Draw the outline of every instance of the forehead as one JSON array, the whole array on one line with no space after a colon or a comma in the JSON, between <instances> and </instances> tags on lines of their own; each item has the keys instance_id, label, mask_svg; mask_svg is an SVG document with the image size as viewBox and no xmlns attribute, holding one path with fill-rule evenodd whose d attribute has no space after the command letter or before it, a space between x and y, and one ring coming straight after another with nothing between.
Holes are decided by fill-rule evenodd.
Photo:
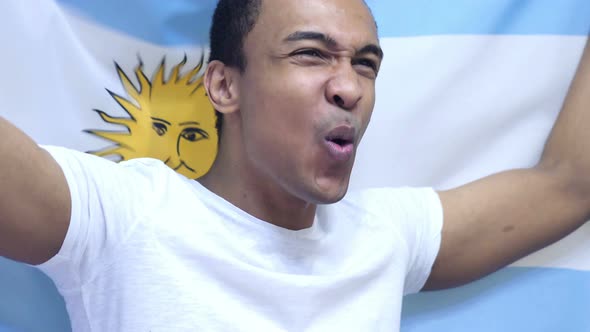
<instances>
[{"instance_id":1,"label":"forehead","mask_svg":"<svg viewBox=\"0 0 590 332\"><path fill-rule=\"evenodd\" d=\"M373 16L363 0L263 0L260 14L257 22L252 32L254 39L276 43L296 31L315 31L329 35L344 45L357 46L363 46L368 43L378 44L377 28Z\"/></svg>"}]
</instances>

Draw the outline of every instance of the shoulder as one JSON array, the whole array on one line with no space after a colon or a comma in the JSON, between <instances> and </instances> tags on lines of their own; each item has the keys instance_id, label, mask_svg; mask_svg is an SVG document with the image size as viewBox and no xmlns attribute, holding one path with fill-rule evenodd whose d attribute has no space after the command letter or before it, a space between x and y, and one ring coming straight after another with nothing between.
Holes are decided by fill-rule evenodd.
<instances>
[{"instance_id":1,"label":"shoulder","mask_svg":"<svg viewBox=\"0 0 590 332\"><path fill-rule=\"evenodd\" d=\"M151 158L139 158L126 161L117 162L88 153L57 146L40 146L45 150L55 159L64 171L79 171L83 173L134 173L147 176L148 175L159 174L166 175L176 174L173 170L166 166L162 161Z\"/></svg>"},{"instance_id":2,"label":"shoulder","mask_svg":"<svg viewBox=\"0 0 590 332\"><path fill-rule=\"evenodd\" d=\"M121 168L141 174L147 176L151 176L155 175L166 176L181 177L181 176L165 164L165 163L158 159L148 158L138 158L117 163Z\"/></svg>"},{"instance_id":3,"label":"shoulder","mask_svg":"<svg viewBox=\"0 0 590 332\"><path fill-rule=\"evenodd\" d=\"M60 166L67 180L70 190L74 194L92 193L110 199L109 197L133 197L140 196L144 199L153 196L157 198L163 194L170 192L169 187L179 187L179 184L187 184L190 180L177 173L160 160L148 158L141 158L118 162L113 161L87 153L60 147L48 146L41 146L50 153Z\"/></svg>"},{"instance_id":4,"label":"shoulder","mask_svg":"<svg viewBox=\"0 0 590 332\"><path fill-rule=\"evenodd\" d=\"M441 204L437 193L433 188L425 187L383 187L381 188L374 188L352 191L344 197L341 203L343 204L356 205L360 207L382 208L385 209L400 208L407 209L415 207L427 207L432 205L436 206Z\"/></svg>"},{"instance_id":5,"label":"shoulder","mask_svg":"<svg viewBox=\"0 0 590 332\"><path fill-rule=\"evenodd\" d=\"M427 223L432 223L437 224L442 221L442 205L438 194L433 188L423 187L385 187L381 188L373 188L350 192L344 199L335 206L335 210L342 210L363 211L363 214L372 218L372 222L387 223L408 232L422 224Z\"/></svg>"}]
</instances>

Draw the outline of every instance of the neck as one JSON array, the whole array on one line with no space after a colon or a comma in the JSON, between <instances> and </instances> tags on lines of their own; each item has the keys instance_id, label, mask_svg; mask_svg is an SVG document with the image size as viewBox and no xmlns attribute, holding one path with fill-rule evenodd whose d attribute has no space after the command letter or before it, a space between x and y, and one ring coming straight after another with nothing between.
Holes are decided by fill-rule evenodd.
<instances>
[{"instance_id":1,"label":"neck","mask_svg":"<svg viewBox=\"0 0 590 332\"><path fill-rule=\"evenodd\" d=\"M241 146L231 144L228 139L222 136L216 161L209 172L198 180L202 185L212 192L223 198L242 210L255 217L280 227L292 230L299 230L311 227L315 218L316 205L305 201L289 193L270 177L258 170L246 157Z\"/></svg>"}]
</instances>

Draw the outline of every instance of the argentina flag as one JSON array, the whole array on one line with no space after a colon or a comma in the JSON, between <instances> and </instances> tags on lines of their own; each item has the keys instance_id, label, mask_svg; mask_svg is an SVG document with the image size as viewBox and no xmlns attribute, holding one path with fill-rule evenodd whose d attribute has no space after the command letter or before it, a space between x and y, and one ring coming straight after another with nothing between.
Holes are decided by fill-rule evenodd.
<instances>
[{"instance_id":1,"label":"argentina flag","mask_svg":"<svg viewBox=\"0 0 590 332\"><path fill-rule=\"evenodd\" d=\"M376 18L385 57L377 83L377 100L373 118L359 150L350 188L355 189L388 186L432 186L438 189L450 188L502 170L535 165L558 113L577 66L590 29L590 1L586 0L367 0ZM211 122L215 114L206 97L201 80L208 50L208 31L216 0L101 0L7 0L0 3L0 41L4 47L0 57L5 66L0 81L0 114L43 144L60 145L119 161L140 157L158 158L182 174L195 179L207 172L217 153L217 133ZM405 332L471 331L590 331L590 224L561 241L479 281L454 289L405 297L401 330ZM71 331L65 303L49 279L31 267L0 258L0 332L49 331Z\"/></svg>"}]
</instances>

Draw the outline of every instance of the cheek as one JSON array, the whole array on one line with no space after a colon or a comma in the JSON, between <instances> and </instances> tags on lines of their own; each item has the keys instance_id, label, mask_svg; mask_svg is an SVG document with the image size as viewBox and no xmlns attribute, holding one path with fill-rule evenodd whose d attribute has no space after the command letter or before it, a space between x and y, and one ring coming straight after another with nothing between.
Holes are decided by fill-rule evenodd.
<instances>
[{"instance_id":1,"label":"cheek","mask_svg":"<svg viewBox=\"0 0 590 332\"><path fill-rule=\"evenodd\" d=\"M321 121L323 116L322 110L327 110L323 82L325 75L319 70L312 71L287 63L282 63L260 72L250 72L242 83L240 94L243 135L242 139L250 158L261 158L274 164L279 163L281 168L292 167L296 164L305 163L310 155L309 150L317 136L316 128Z\"/></svg>"},{"instance_id":2,"label":"cheek","mask_svg":"<svg viewBox=\"0 0 590 332\"><path fill-rule=\"evenodd\" d=\"M320 108L319 104L323 95L321 91L321 86L314 86L313 83L295 75L285 74L282 80L261 79L257 82L266 82L255 87L248 89L248 95L244 96L245 102L243 106L242 115L247 129L251 134L252 131L263 132L275 139L274 135L281 136L287 139L296 135L310 135L309 131L312 127L315 119Z\"/></svg>"},{"instance_id":3,"label":"cheek","mask_svg":"<svg viewBox=\"0 0 590 332\"><path fill-rule=\"evenodd\" d=\"M365 95L365 99L360 107L359 118L361 126L361 138L363 137L371 119L375 104L375 92L374 87L369 86L365 91L367 91Z\"/></svg>"}]
</instances>

